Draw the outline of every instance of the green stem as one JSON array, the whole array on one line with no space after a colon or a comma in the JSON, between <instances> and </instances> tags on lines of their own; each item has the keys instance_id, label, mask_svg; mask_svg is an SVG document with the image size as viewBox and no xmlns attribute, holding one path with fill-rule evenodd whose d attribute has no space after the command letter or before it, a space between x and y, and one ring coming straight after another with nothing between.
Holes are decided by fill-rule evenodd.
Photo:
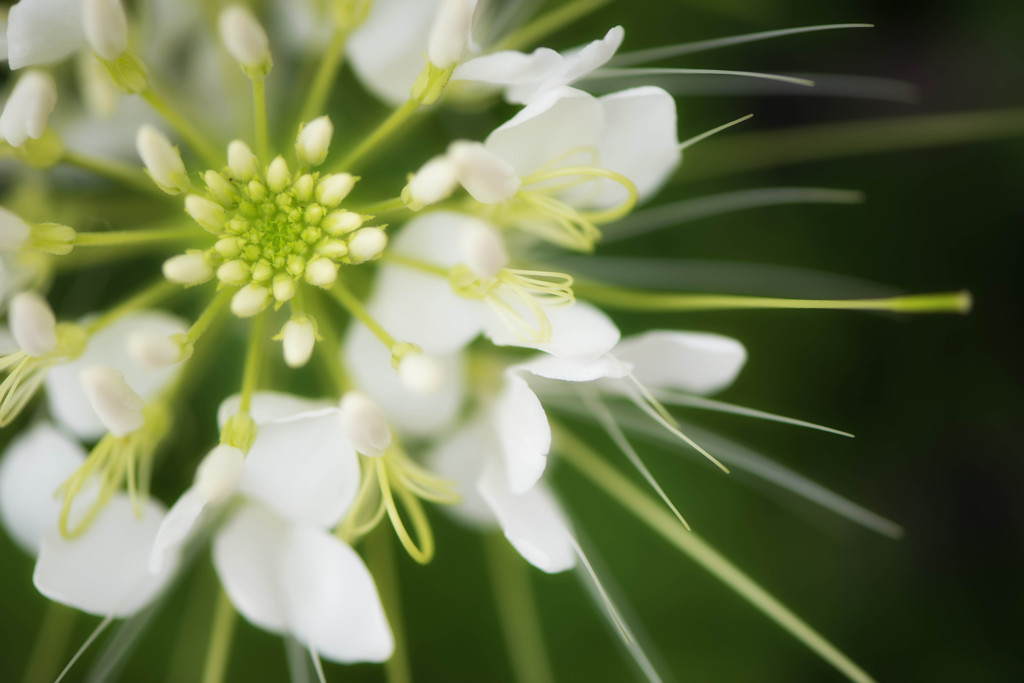
<instances>
[{"instance_id":1,"label":"green stem","mask_svg":"<svg viewBox=\"0 0 1024 683\"><path fill-rule=\"evenodd\" d=\"M397 342L369 313L355 295L339 281L329 292L341 306L348 310L351 314L361 322L391 351Z\"/></svg>"},{"instance_id":2,"label":"green stem","mask_svg":"<svg viewBox=\"0 0 1024 683\"><path fill-rule=\"evenodd\" d=\"M729 174L807 162L892 151L983 141L1024 135L1024 108L1016 108L975 112L939 114L814 125L728 136L710 140L689 153L689 161L676 176L677 180L691 181Z\"/></svg>"},{"instance_id":3,"label":"green stem","mask_svg":"<svg viewBox=\"0 0 1024 683\"><path fill-rule=\"evenodd\" d=\"M264 333L264 314L259 314L253 321L243 375L240 406L240 412L247 414L251 406L252 398L256 388L263 359Z\"/></svg>"},{"instance_id":4,"label":"green stem","mask_svg":"<svg viewBox=\"0 0 1024 683\"><path fill-rule=\"evenodd\" d=\"M174 228L143 230L92 232L77 232L74 247L97 247L122 246L153 242L170 241L180 241L194 238L199 234L193 225L180 228Z\"/></svg>"},{"instance_id":5,"label":"green stem","mask_svg":"<svg viewBox=\"0 0 1024 683\"><path fill-rule=\"evenodd\" d=\"M873 680L869 675L812 628L705 542L695 532L685 530L673 515L657 501L605 462L596 452L570 432L554 424L557 442L557 451L580 473L650 528L711 573L851 680L866 683Z\"/></svg>"},{"instance_id":6,"label":"green stem","mask_svg":"<svg viewBox=\"0 0 1024 683\"><path fill-rule=\"evenodd\" d=\"M203 683L222 683L225 678L232 642L236 618L236 613L224 590L220 589L214 615L214 619L202 679Z\"/></svg>"},{"instance_id":7,"label":"green stem","mask_svg":"<svg viewBox=\"0 0 1024 683\"><path fill-rule=\"evenodd\" d=\"M258 156L263 163L270 163L270 142L267 115L265 84L263 78L252 79L253 106L254 116L254 129Z\"/></svg>"},{"instance_id":8,"label":"green stem","mask_svg":"<svg viewBox=\"0 0 1024 683\"><path fill-rule=\"evenodd\" d=\"M68 640L73 630L76 612L57 602L48 602L38 634L31 650L23 679L24 683L51 683L59 672L60 662L64 661L64 654Z\"/></svg>"},{"instance_id":9,"label":"green stem","mask_svg":"<svg viewBox=\"0 0 1024 683\"><path fill-rule=\"evenodd\" d=\"M156 196L162 199L174 199L170 196L154 184L152 180L146 176L142 170L130 165L115 161L90 157L74 151L65 150L61 158L61 162L110 179L146 194Z\"/></svg>"},{"instance_id":10,"label":"green stem","mask_svg":"<svg viewBox=\"0 0 1024 683\"><path fill-rule=\"evenodd\" d=\"M185 335L191 343L195 344L209 328L212 323L217 319L220 313L230 300L233 293L231 289L224 289L217 293L214 298L195 321Z\"/></svg>"},{"instance_id":11,"label":"green stem","mask_svg":"<svg viewBox=\"0 0 1024 683\"><path fill-rule=\"evenodd\" d=\"M124 315L137 309L146 308L171 296L181 291L181 286L161 279L157 282L105 312L98 318L92 321L86 328L89 334L93 333L118 319Z\"/></svg>"},{"instance_id":12,"label":"green stem","mask_svg":"<svg viewBox=\"0 0 1024 683\"><path fill-rule=\"evenodd\" d=\"M367 537L367 560L381 596L381 600L393 633L395 644L394 651L391 657L385 664L385 671L388 683L411 683L412 679L400 601L401 599L397 564L390 534L385 527Z\"/></svg>"},{"instance_id":13,"label":"green stem","mask_svg":"<svg viewBox=\"0 0 1024 683\"><path fill-rule=\"evenodd\" d=\"M322 112L328 98L331 86L335 79L343 59L344 51L348 36L348 32L336 29L332 38L319 62L317 71L299 115L299 122L307 122Z\"/></svg>"},{"instance_id":14,"label":"green stem","mask_svg":"<svg viewBox=\"0 0 1024 683\"><path fill-rule=\"evenodd\" d=\"M196 152L200 154L210 166L215 168L221 165L221 155L216 148L200 131L181 115L161 96L150 87L140 95L173 127L179 132Z\"/></svg>"},{"instance_id":15,"label":"green stem","mask_svg":"<svg viewBox=\"0 0 1024 683\"><path fill-rule=\"evenodd\" d=\"M353 209L354 212L365 215L377 216L408 208L401 197L396 197L391 199L386 200Z\"/></svg>"},{"instance_id":16,"label":"green stem","mask_svg":"<svg viewBox=\"0 0 1024 683\"><path fill-rule=\"evenodd\" d=\"M325 308L320 299L306 298L300 289L296 296L296 300L300 300L305 305L310 305L314 308L313 315L317 322L317 331L323 338L315 347L319 356L328 370L332 383L331 389L337 392L339 396L343 394L353 386L351 378L345 368L339 351L342 347L340 340L340 335L333 326L335 318L325 312Z\"/></svg>"},{"instance_id":17,"label":"green stem","mask_svg":"<svg viewBox=\"0 0 1024 683\"><path fill-rule=\"evenodd\" d=\"M789 299L765 297L710 294L688 294L634 290L599 284L576 281L575 290L580 297L604 306L635 311L658 311L665 312L774 309L876 311L909 314L922 314L943 313L966 314L972 309L972 299L970 293L965 291L909 295L888 298L836 300Z\"/></svg>"},{"instance_id":18,"label":"green stem","mask_svg":"<svg viewBox=\"0 0 1024 683\"><path fill-rule=\"evenodd\" d=\"M554 679L544 643L542 627L526 563L519 555L512 551L506 537L492 532L484 537L486 556L503 633L516 680L522 683L552 683Z\"/></svg>"},{"instance_id":19,"label":"green stem","mask_svg":"<svg viewBox=\"0 0 1024 683\"><path fill-rule=\"evenodd\" d=\"M425 273L445 278L449 278L449 270L444 267L414 258L388 251L383 253L380 259L386 262L418 270Z\"/></svg>"},{"instance_id":20,"label":"green stem","mask_svg":"<svg viewBox=\"0 0 1024 683\"><path fill-rule=\"evenodd\" d=\"M608 4L614 0L577 0L563 5L542 15L533 21L509 35L494 47L492 51L509 50L519 50L535 45L538 41L585 16Z\"/></svg>"},{"instance_id":21,"label":"green stem","mask_svg":"<svg viewBox=\"0 0 1024 683\"><path fill-rule=\"evenodd\" d=\"M361 141L337 166L339 170L350 171L366 154L393 134L405 124L420 107L420 103L414 99L410 99L396 109L374 130Z\"/></svg>"}]
</instances>

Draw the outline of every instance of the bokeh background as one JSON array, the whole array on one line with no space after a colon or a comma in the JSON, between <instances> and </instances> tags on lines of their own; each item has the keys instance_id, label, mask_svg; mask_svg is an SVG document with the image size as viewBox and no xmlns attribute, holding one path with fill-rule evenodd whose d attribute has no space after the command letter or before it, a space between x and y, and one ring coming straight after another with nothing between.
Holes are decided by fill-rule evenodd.
<instances>
[{"instance_id":1,"label":"bokeh background","mask_svg":"<svg viewBox=\"0 0 1024 683\"><path fill-rule=\"evenodd\" d=\"M748 113L755 119L687 153L682 172L658 199L659 203L734 190L781 186L856 189L867 195L862 206L774 206L700 220L610 245L598 255L682 259L656 272L696 290L807 297L970 289L977 303L971 316L900 317L836 312L750 312L620 316L625 328L673 327L731 334L747 344L750 362L725 400L831 425L857 434L853 440L771 424L694 412L683 417L734 439L904 526L905 537L895 542L739 473L727 477L681 451L637 440L653 472L699 533L881 681L1013 681L1023 674L1019 619L1024 607L1021 573L1022 314L1020 276L1024 142L1021 137L867 154L849 148L842 157L754 169L737 139L781 127L1022 106L1024 5L994 0L969 3L777 0L641 0L615 2L548 42L564 48L596 37L616 22L628 28L625 50L791 26L854 21L876 23L876 28L796 36L671 60L670 66L857 75L906 80L918 88L915 102L788 94L686 94L678 98L682 138ZM842 680L826 664L712 577L658 538L568 468L557 468L555 482L668 680L772 682ZM511 681L479 538L434 515L440 552L427 569L400 557L404 613L416 681ZM576 578L532 573L556 677L565 681L627 681L637 675ZM216 587L207 559L202 557L176 596L145 630L122 675L125 681L197 681ZM44 601L30 589L31 562L0 534L0 680L19 680L43 613ZM287 675L280 640L239 622L228 680L284 680ZM329 681L383 681L379 667L328 667ZM157 473L167 501L187 484L191 467ZM205 431L187 421L180 429L182 448L201 452ZM354 126L380 113L370 104L337 112ZM98 620L78 618L68 644L83 641ZM88 654L69 680L83 680L103 646ZM449 130L465 123L457 113L423 124ZM217 399L200 393L197 410L206 415ZM680 87L711 88L693 79L670 81ZM66 281L57 284L56 300L74 287ZM53 655L64 662L75 648ZM898 86L887 93L906 99Z\"/></svg>"}]
</instances>

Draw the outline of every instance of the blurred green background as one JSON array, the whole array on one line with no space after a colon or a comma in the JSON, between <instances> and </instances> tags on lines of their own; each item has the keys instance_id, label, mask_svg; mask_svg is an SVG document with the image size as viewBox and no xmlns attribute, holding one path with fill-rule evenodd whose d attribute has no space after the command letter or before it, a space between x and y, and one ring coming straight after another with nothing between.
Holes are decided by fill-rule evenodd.
<instances>
[{"instance_id":1,"label":"blurred green background","mask_svg":"<svg viewBox=\"0 0 1024 683\"><path fill-rule=\"evenodd\" d=\"M971 289L977 304L971 316L906 317L824 312L747 312L617 317L627 330L661 327L716 331L745 342L751 358L738 381L721 399L854 431L853 440L735 417L688 413L682 417L726 435L905 526L906 537L894 542L742 474L724 475L684 453L636 440L657 478L697 531L880 681L1018 681L1024 671L1018 622L1024 606L1021 576L1022 306L1018 296L1024 215L1020 200L1024 140L1015 139L859 156L719 175L730 133L687 152L683 170L656 203L743 189L781 186L856 189L867 194L863 206L772 206L689 223L598 249L598 255L679 257L672 276L699 290L809 297L872 293L872 285L817 277L814 272L834 273L908 292ZM553 48L580 44L619 22L627 28L625 50L800 25L864 21L877 28L796 36L671 60L672 66L874 76L907 80L921 89L918 103L786 95L686 95L679 98L681 138L749 113L756 114L735 136L781 127L1022 105L1024 5L1018 2L961 3L776 0L646 0L614 3L550 41ZM841 680L825 663L565 467L556 469L555 484L639 627L665 680L772 682ZM435 515L439 556L427 569L400 557L404 615L416 681L511 681L479 538ZM637 675L575 577L533 574L550 655L559 681L626 681ZM145 634L123 673L123 681L197 681L200 662L181 653L201 653L216 584L204 557ZM18 680L43 613L43 600L30 589L31 562L0 536L0 680ZM284 680L287 674L280 640L239 622L228 680ZM383 681L379 667L327 667L331 681ZM188 468L163 475L162 493L170 500L188 481ZM69 644L81 642L98 620L79 618ZM68 678L82 680L98 648ZM187 423L181 439L202 441ZM460 124L452 114L440 127Z\"/></svg>"}]
</instances>

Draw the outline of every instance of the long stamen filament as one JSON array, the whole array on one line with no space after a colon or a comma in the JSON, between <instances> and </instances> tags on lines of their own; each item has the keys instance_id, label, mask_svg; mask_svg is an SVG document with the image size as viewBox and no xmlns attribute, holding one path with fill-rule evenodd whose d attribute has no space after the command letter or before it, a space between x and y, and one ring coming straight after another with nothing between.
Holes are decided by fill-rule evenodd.
<instances>
[{"instance_id":1,"label":"long stamen filament","mask_svg":"<svg viewBox=\"0 0 1024 683\"><path fill-rule=\"evenodd\" d=\"M697 143L731 127L743 122L753 117L753 113L747 115L697 135L681 143L678 148L680 152L696 144Z\"/></svg>"},{"instance_id":2,"label":"long stamen filament","mask_svg":"<svg viewBox=\"0 0 1024 683\"><path fill-rule=\"evenodd\" d=\"M494 51L505 50L517 50L534 45L538 41L566 26L592 13L603 6L608 4L613 0L575 0L554 9L538 17L531 22L507 36L494 47Z\"/></svg>"}]
</instances>

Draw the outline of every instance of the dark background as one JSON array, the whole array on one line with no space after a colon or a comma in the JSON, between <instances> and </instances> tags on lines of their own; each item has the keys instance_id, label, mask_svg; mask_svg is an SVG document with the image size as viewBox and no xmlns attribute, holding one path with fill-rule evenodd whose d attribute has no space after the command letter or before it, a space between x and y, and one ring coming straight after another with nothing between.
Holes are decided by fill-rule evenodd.
<instances>
[{"instance_id":1,"label":"dark background","mask_svg":"<svg viewBox=\"0 0 1024 683\"><path fill-rule=\"evenodd\" d=\"M1020 489L1022 307L1018 295L1021 234L1021 137L859 156L710 177L726 151L721 147L713 140L688 152L681 172L657 203L750 187L801 186L863 190L868 200L860 206L785 206L728 214L616 244L607 253L784 266L847 275L912 293L969 288L977 303L971 316L900 317L834 312L752 312L619 317L626 330L661 326L714 331L735 336L747 344L750 362L723 399L854 431L852 440L734 417L693 414L694 421L738 440L906 527L906 538L893 542L754 480L724 475L674 451L643 445L650 468L699 533L878 679L886 681L1009 681L1021 679ZM681 138L752 112L741 134L803 124L1021 106L1023 5L1016 2L820 2L776 0L649 0L614 3L551 41L553 47L567 47L597 36L616 22L627 27L626 49L800 25L864 20L878 27L790 37L671 60L670 66L867 75L908 80L921 88L918 104L824 97L691 95L679 99ZM841 680L825 663L566 468L558 469L555 482L642 628L667 680L771 682ZM405 618L416 680L426 681L511 681L478 538L436 516L438 559L424 570L401 558ZM574 577L534 575L549 651L559 681L625 681L635 674ZM214 592L212 573L204 559L140 644L123 679L196 681ZM0 537L0 680L18 680L42 613L43 600L27 589L32 564ZM286 674L280 641L240 621L228 680L282 680ZM830 285L811 279L783 285L780 271L757 272L736 268L736 293L828 296ZM379 668L328 668L330 681L380 680ZM82 642L96 620L79 618L70 643ZM437 125L457 125L454 113Z\"/></svg>"}]
</instances>

